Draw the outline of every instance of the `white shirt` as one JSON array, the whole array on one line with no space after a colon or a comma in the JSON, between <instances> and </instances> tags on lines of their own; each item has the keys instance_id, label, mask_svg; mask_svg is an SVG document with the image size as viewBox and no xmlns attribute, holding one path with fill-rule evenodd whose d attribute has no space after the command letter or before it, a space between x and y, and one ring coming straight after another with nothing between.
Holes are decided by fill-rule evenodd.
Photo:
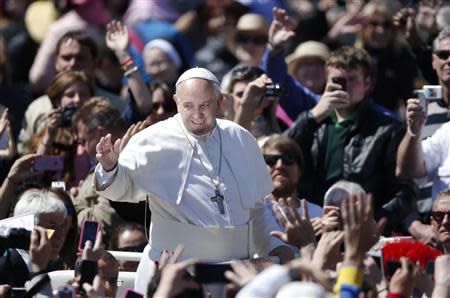
<instances>
[{"instance_id":1,"label":"white shirt","mask_svg":"<svg viewBox=\"0 0 450 298\"><path fill-rule=\"evenodd\" d=\"M438 193L443 190L450 187L450 142L449 144L450 136L450 122L447 122L440 127L432 136L422 141L422 146L427 173L429 180L433 181L432 196L434 199Z\"/></svg>"}]
</instances>

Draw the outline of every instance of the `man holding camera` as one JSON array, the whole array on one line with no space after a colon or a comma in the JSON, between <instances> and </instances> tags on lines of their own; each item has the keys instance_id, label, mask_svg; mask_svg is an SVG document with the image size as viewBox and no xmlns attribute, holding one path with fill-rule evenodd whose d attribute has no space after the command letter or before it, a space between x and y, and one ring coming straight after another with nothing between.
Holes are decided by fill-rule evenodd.
<instances>
[{"instance_id":1,"label":"man holding camera","mask_svg":"<svg viewBox=\"0 0 450 298\"><path fill-rule=\"evenodd\" d=\"M434 199L440 191L450 186L449 172L450 168L447 158L448 152L446 151L447 141L446 131L448 131L450 116L449 104L450 100L450 28L445 28L437 36L433 44L433 50L432 63L438 77L440 85L427 87L427 90L422 90L422 100L414 98L408 100L406 110L408 129L403 138L398 151L396 172L399 177L416 179L421 189L417 202L418 212L413 213L409 216L411 221L411 234L424 243L432 242L436 238L436 234L431 225L427 224L433 204ZM430 98L427 94L437 93L442 96ZM439 92L432 92L436 88Z\"/></svg>"}]
</instances>

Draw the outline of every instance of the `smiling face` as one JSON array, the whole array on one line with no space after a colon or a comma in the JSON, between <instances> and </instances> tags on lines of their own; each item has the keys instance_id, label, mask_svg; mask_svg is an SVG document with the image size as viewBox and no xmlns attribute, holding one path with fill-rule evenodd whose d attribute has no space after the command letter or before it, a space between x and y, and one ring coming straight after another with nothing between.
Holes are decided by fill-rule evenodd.
<instances>
[{"instance_id":1,"label":"smiling face","mask_svg":"<svg viewBox=\"0 0 450 298\"><path fill-rule=\"evenodd\" d=\"M177 67L175 64L164 51L158 48L152 48L145 52L143 57L145 66L145 71L152 76L153 79L158 80L169 83L175 82L177 75Z\"/></svg>"},{"instance_id":2,"label":"smiling face","mask_svg":"<svg viewBox=\"0 0 450 298\"><path fill-rule=\"evenodd\" d=\"M432 57L432 63L433 67L437 74L440 82L443 85L450 87L450 56L447 57L447 59L442 59L443 57L439 58L436 54L436 52L443 51L450 51L450 37L441 40L438 44Z\"/></svg>"},{"instance_id":3,"label":"smiling face","mask_svg":"<svg viewBox=\"0 0 450 298\"><path fill-rule=\"evenodd\" d=\"M395 36L395 29L393 23L385 16L381 14L375 14L370 16L367 24L363 30L363 37L366 43L372 48L377 49L381 49L386 48L392 43Z\"/></svg>"},{"instance_id":4,"label":"smiling face","mask_svg":"<svg viewBox=\"0 0 450 298\"><path fill-rule=\"evenodd\" d=\"M73 104L78 107L82 105L83 103L89 99L92 94L88 84L82 81L76 81L69 87L65 90L61 96L61 107L68 106L66 105Z\"/></svg>"},{"instance_id":5,"label":"smiling face","mask_svg":"<svg viewBox=\"0 0 450 298\"><path fill-rule=\"evenodd\" d=\"M178 111L185 127L188 131L195 135L205 135L211 133L215 125L216 117L222 97L218 91L215 95L213 84L212 82L204 79L196 78L192 78L182 82L177 86L177 90L174 99L177 105Z\"/></svg>"},{"instance_id":6,"label":"smiling face","mask_svg":"<svg viewBox=\"0 0 450 298\"><path fill-rule=\"evenodd\" d=\"M266 160L266 165L274 185L274 189L273 194L277 197L284 197L291 196L295 197L297 187L300 177L300 169L299 165L297 161L291 164L287 164L281 159L283 158L278 158L274 165L270 165ZM264 151L264 156L277 155L283 155L283 153L277 149L271 148L265 148Z\"/></svg>"}]
</instances>

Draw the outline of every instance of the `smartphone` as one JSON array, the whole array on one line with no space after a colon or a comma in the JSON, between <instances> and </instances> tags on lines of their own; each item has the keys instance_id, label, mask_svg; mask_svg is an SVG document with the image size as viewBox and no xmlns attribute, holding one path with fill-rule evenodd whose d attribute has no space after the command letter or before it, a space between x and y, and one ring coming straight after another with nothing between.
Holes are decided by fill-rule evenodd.
<instances>
[{"instance_id":1,"label":"smartphone","mask_svg":"<svg viewBox=\"0 0 450 298\"><path fill-rule=\"evenodd\" d=\"M341 90L344 91L346 91L347 90L346 85L347 85L347 81L346 78L342 77L334 77L330 80L334 83L341 86Z\"/></svg>"},{"instance_id":2,"label":"smartphone","mask_svg":"<svg viewBox=\"0 0 450 298\"><path fill-rule=\"evenodd\" d=\"M397 269L401 268L401 263L398 261L387 261L387 264L385 272L385 276L387 280L391 280L390 279L394 274Z\"/></svg>"},{"instance_id":3,"label":"smartphone","mask_svg":"<svg viewBox=\"0 0 450 298\"><path fill-rule=\"evenodd\" d=\"M47 156L38 156L34 161L33 166L36 171L62 171L64 167L63 162L63 157L59 156L45 155Z\"/></svg>"},{"instance_id":4,"label":"smartphone","mask_svg":"<svg viewBox=\"0 0 450 298\"><path fill-rule=\"evenodd\" d=\"M15 298L24 297L27 291L27 289L22 287L12 287L11 290L11 298Z\"/></svg>"},{"instance_id":5,"label":"smartphone","mask_svg":"<svg viewBox=\"0 0 450 298\"><path fill-rule=\"evenodd\" d=\"M8 148L9 137L8 130L5 128L0 137L0 150L4 150Z\"/></svg>"},{"instance_id":6,"label":"smartphone","mask_svg":"<svg viewBox=\"0 0 450 298\"><path fill-rule=\"evenodd\" d=\"M80 289L84 283L93 284L94 279L97 274L97 262L95 261L87 260L83 260L81 263L80 274L81 272L80 281Z\"/></svg>"},{"instance_id":7,"label":"smartphone","mask_svg":"<svg viewBox=\"0 0 450 298\"><path fill-rule=\"evenodd\" d=\"M82 226L78 248L79 251L83 251L86 241L90 240L94 246L96 238L98 232L100 228L100 223L97 221L91 221L85 220L87 221L84 221Z\"/></svg>"},{"instance_id":8,"label":"smartphone","mask_svg":"<svg viewBox=\"0 0 450 298\"><path fill-rule=\"evenodd\" d=\"M394 274L396 270L402 267L400 262L398 261L387 261L387 267L385 271L385 276L387 280L391 280L390 279ZM411 263L408 263L408 268L411 272L413 271L413 267Z\"/></svg>"},{"instance_id":9,"label":"smartphone","mask_svg":"<svg viewBox=\"0 0 450 298\"><path fill-rule=\"evenodd\" d=\"M198 263L194 265L194 275L196 281L202 284L215 283L229 283L228 279L225 278L224 273L228 270L232 271L232 268L230 264L220 264L202 263Z\"/></svg>"},{"instance_id":10,"label":"smartphone","mask_svg":"<svg viewBox=\"0 0 450 298\"><path fill-rule=\"evenodd\" d=\"M126 291L124 298L143 298L144 296L144 295L129 288Z\"/></svg>"},{"instance_id":11,"label":"smartphone","mask_svg":"<svg viewBox=\"0 0 450 298\"><path fill-rule=\"evenodd\" d=\"M57 293L57 297L62 298L75 298L76 296L76 292L74 287L67 285L65 286L61 286L63 287L58 288Z\"/></svg>"}]
</instances>

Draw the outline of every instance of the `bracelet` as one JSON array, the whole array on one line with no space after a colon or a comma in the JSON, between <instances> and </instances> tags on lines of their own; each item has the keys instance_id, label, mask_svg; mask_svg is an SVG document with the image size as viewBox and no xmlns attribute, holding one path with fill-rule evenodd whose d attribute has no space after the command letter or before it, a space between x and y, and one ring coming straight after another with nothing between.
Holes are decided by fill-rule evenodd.
<instances>
[{"instance_id":1,"label":"bracelet","mask_svg":"<svg viewBox=\"0 0 450 298\"><path fill-rule=\"evenodd\" d=\"M124 74L124 76L128 77L128 76L137 71L138 71L138 68L135 64L134 67L131 68L127 70Z\"/></svg>"},{"instance_id":2,"label":"bracelet","mask_svg":"<svg viewBox=\"0 0 450 298\"><path fill-rule=\"evenodd\" d=\"M133 59L130 55L129 57L122 62L121 61L121 65L122 67L127 65L135 61Z\"/></svg>"}]
</instances>

